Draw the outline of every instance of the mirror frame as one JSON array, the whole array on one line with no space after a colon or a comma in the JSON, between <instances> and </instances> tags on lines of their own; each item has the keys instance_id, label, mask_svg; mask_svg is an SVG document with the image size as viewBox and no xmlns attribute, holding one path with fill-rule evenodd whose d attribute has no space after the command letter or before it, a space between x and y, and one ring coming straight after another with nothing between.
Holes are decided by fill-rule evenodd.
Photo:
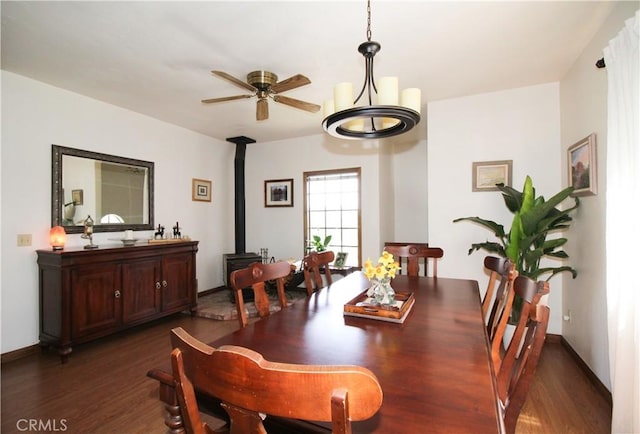
<instances>
[{"instance_id":1,"label":"mirror frame","mask_svg":"<svg viewBox=\"0 0 640 434\"><path fill-rule=\"evenodd\" d=\"M62 226L62 207L64 200L62 189L63 166L62 161L64 155L84 158L120 164L143 167L147 169L149 174L148 181L148 203L149 223L145 224L132 224L122 223L100 224L96 222L94 225L94 232L113 232L124 231L125 229L138 230L154 230L154 163L146 161L112 155L55 145L52 145L52 181L51 185L52 201L51 226ZM68 226L63 226L67 233L83 233L85 227L81 225Z\"/></svg>"}]
</instances>

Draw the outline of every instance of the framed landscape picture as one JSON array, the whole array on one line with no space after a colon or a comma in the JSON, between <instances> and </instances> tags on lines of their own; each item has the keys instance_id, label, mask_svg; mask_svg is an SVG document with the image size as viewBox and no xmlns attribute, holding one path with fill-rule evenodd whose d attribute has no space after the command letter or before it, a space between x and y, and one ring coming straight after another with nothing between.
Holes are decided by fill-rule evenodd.
<instances>
[{"instance_id":1,"label":"framed landscape picture","mask_svg":"<svg viewBox=\"0 0 640 434\"><path fill-rule=\"evenodd\" d=\"M293 179L280 179L278 180L265 180L264 183L265 207L293 207Z\"/></svg>"},{"instance_id":2,"label":"framed landscape picture","mask_svg":"<svg viewBox=\"0 0 640 434\"><path fill-rule=\"evenodd\" d=\"M588 136L569 147L567 152L569 185L575 187L572 196L578 196L593 195L597 194L597 175L596 171L597 167L596 156L596 137L594 132Z\"/></svg>"},{"instance_id":3,"label":"framed landscape picture","mask_svg":"<svg viewBox=\"0 0 640 434\"><path fill-rule=\"evenodd\" d=\"M512 178L512 160L503 160L499 161L475 162L472 163L472 192L491 191L498 191L496 184L502 183L508 186L511 186Z\"/></svg>"}]
</instances>

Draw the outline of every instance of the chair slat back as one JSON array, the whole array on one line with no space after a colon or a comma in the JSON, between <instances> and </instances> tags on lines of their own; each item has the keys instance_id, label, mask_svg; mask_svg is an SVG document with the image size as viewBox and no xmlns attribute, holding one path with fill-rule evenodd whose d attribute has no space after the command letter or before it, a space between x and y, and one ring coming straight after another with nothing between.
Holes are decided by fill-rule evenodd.
<instances>
[{"instance_id":1,"label":"chair slat back","mask_svg":"<svg viewBox=\"0 0 640 434\"><path fill-rule=\"evenodd\" d=\"M489 272L489 280L482 304L482 313L486 323L490 322L487 316L494 305L494 302L499 300L503 294L509 280L513 281L517 275L514 264L510 259L502 257L487 256L484 260L484 266Z\"/></svg>"},{"instance_id":2,"label":"chair slat back","mask_svg":"<svg viewBox=\"0 0 640 434\"><path fill-rule=\"evenodd\" d=\"M323 270L327 286L332 284L332 278L330 270L330 264L335 260L335 255L333 251L324 251L322 252L311 252L303 258L302 265L304 277L305 285L308 295L321 288L325 285L322 278L322 272Z\"/></svg>"},{"instance_id":3,"label":"chair slat back","mask_svg":"<svg viewBox=\"0 0 640 434\"><path fill-rule=\"evenodd\" d=\"M507 433L511 434L515 433L515 429L518 417L527 397L541 354L545 341L549 318L550 310L548 306L538 305L535 310L536 312L535 318L530 319L518 363L514 367L507 394L508 398L504 412L504 419L505 429Z\"/></svg>"},{"instance_id":4,"label":"chair slat back","mask_svg":"<svg viewBox=\"0 0 640 434\"><path fill-rule=\"evenodd\" d=\"M427 244L421 243L409 243L405 244L393 242L386 242L384 250L392 254L396 260L400 263L401 269L403 268L403 262L406 266L406 271L408 276L419 276L420 264L420 260L423 259L424 275L428 277L429 261L432 265L432 276L437 278L437 259L442 258L444 254L443 249L436 247L431 247Z\"/></svg>"},{"instance_id":5,"label":"chair slat back","mask_svg":"<svg viewBox=\"0 0 640 434\"><path fill-rule=\"evenodd\" d=\"M512 337L504 353L497 362L494 357L494 369L496 373L497 392L499 400L504 408L505 426L508 432L514 433L518 415L528 392L531 380L537 364L545 337L548 324L548 307L539 304L542 296L549 293L549 284L545 281L537 282L525 276L519 276L514 280L513 293L522 299L521 315Z\"/></svg>"},{"instance_id":6,"label":"chair slat back","mask_svg":"<svg viewBox=\"0 0 640 434\"><path fill-rule=\"evenodd\" d=\"M230 281L234 293L238 317L241 327L245 327L248 323L243 294L243 288L252 287L254 294L254 301L259 317L265 317L270 314L270 304L268 296L265 290L265 282L270 281L275 281L276 283L278 297L281 308L286 308L287 304L284 286L284 278L288 276L291 272L291 265L287 262L282 261L277 263L264 264L257 262L251 264L246 268L233 271L230 276Z\"/></svg>"},{"instance_id":7,"label":"chair slat back","mask_svg":"<svg viewBox=\"0 0 640 434\"><path fill-rule=\"evenodd\" d=\"M491 352L494 365L496 369L500 366L503 353L503 348L502 341L511 311L515 294L513 289L514 281L518 274L513 263L508 259L489 256L485 258L484 265L490 272L489 283L484 298L482 308L483 316L485 320L487 331L487 335L491 348Z\"/></svg>"},{"instance_id":8,"label":"chair slat back","mask_svg":"<svg viewBox=\"0 0 640 434\"><path fill-rule=\"evenodd\" d=\"M265 413L273 416L307 420L332 422L334 432L351 432L350 421L364 420L374 415L381 406L383 395L379 382L373 373L364 367L349 365L304 365L272 362L264 359L261 354L247 348L235 346L223 346L216 349L201 342L191 336L181 328L172 329L171 338L173 347L172 364L177 382L175 389L179 390L179 383L188 381L201 392L220 399L231 420L231 433L265 433L259 413ZM184 418L191 416L193 412L181 409ZM184 402L193 406L194 399L188 398ZM185 426L199 424L192 421L188 425L185 420ZM189 392L189 387L181 388Z\"/></svg>"}]
</instances>

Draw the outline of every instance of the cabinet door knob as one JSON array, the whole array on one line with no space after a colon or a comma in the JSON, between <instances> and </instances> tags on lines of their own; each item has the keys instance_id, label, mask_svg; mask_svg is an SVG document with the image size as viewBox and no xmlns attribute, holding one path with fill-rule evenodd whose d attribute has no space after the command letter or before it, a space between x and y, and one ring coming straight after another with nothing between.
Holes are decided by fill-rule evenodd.
<instances>
[{"instance_id":1,"label":"cabinet door knob","mask_svg":"<svg viewBox=\"0 0 640 434\"><path fill-rule=\"evenodd\" d=\"M167 286L167 281L165 280L162 281L162 285L165 289Z\"/></svg>"},{"instance_id":2,"label":"cabinet door knob","mask_svg":"<svg viewBox=\"0 0 640 434\"><path fill-rule=\"evenodd\" d=\"M161 287L161 285L159 281L158 280L155 284L156 289L160 289Z\"/></svg>"},{"instance_id":3,"label":"cabinet door knob","mask_svg":"<svg viewBox=\"0 0 640 434\"><path fill-rule=\"evenodd\" d=\"M120 298L121 294L122 293L118 290L115 290L115 291L114 295L116 299L119 298Z\"/></svg>"}]
</instances>

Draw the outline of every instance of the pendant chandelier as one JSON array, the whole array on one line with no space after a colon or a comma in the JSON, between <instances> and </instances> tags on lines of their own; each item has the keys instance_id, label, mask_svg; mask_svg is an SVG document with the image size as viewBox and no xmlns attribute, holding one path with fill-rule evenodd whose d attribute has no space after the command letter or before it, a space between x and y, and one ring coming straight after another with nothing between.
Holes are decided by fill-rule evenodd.
<instances>
[{"instance_id":1,"label":"pendant chandelier","mask_svg":"<svg viewBox=\"0 0 640 434\"><path fill-rule=\"evenodd\" d=\"M367 41L359 45L358 50L365 58L365 76L364 83L357 98L353 99L353 88L351 83L340 83L335 86L333 91L334 99L324 103L324 112L323 129L332 136L348 139L373 139L390 137L404 133L412 129L420 120L421 94L420 89L416 88L405 89L398 94L398 77L382 77L376 85L373 72L373 60L375 55L381 48L379 43L371 40L371 15L370 0L367 0ZM365 105L357 105L366 92ZM378 97L375 106L373 99L374 92Z\"/></svg>"}]
</instances>

